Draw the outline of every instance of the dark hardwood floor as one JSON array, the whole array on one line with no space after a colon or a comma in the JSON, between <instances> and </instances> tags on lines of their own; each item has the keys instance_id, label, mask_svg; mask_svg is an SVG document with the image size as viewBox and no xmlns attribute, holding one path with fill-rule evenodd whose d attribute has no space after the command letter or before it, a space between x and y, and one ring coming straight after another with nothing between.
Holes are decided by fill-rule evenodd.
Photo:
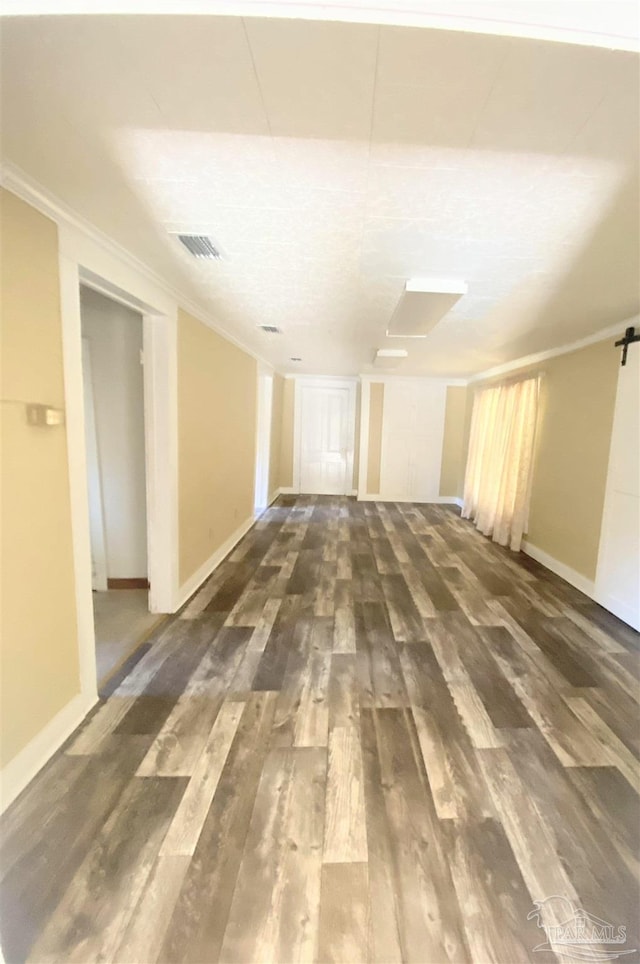
<instances>
[{"instance_id":1,"label":"dark hardwood floor","mask_svg":"<svg viewBox=\"0 0 640 964\"><path fill-rule=\"evenodd\" d=\"M347 498L283 497L271 508L178 616L164 623L81 728L9 810L2 822L2 940L6 962L294 962L504 962L576 960L559 953L533 951L547 939L539 924L562 924L576 907L626 931L626 944L610 945L603 930L600 953L640 948L638 868L639 793L638 634L524 555L515 555L487 541L451 507L363 503Z\"/></svg>"}]
</instances>

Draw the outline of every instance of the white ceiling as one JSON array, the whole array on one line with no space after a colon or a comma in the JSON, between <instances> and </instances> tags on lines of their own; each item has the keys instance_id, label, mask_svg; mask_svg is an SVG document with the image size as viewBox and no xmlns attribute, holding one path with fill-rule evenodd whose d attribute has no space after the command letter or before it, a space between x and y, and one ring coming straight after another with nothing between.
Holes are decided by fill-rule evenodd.
<instances>
[{"instance_id":1,"label":"white ceiling","mask_svg":"<svg viewBox=\"0 0 640 964\"><path fill-rule=\"evenodd\" d=\"M303 371L342 374L371 371L376 348L408 348L398 372L463 376L582 338L638 312L639 232L638 228L639 58L635 53L487 35L362 24L226 17L16 17L2 21L3 155L201 304L235 337L282 370L297 370L289 356L301 356ZM464 279L470 290L424 340L386 339L385 331L407 278L433 276ZM195 262L170 235L172 231L209 233L225 255L221 262ZM256 329L259 323L277 324L284 335L268 336Z\"/></svg>"}]
</instances>

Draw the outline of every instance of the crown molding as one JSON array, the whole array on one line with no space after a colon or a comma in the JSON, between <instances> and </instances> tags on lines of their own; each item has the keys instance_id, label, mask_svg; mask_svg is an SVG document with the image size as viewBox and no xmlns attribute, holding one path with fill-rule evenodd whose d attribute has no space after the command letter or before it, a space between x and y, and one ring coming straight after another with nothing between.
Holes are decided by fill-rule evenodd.
<instances>
[{"instance_id":1,"label":"crown molding","mask_svg":"<svg viewBox=\"0 0 640 964\"><path fill-rule=\"evenodd\" d=\"M86 237L155 285L177 303L178 307L192 315L199 321L263 365L274 370L273 364L250 348L212 317L206 308L191 297L169 283L151 267L72 208L12 162L4 161L0 167L0 185L26 202L59 225L68 226Z\"/></svg>"},{"instance_id":2,"label":"crown molding","mask_svg":"<svg viewBox=\"0 0 640 964\"><path fill-rule=\"evenodd\" d=\"M470 376L468 380L469 384L495 377L542 362L556 356L576 351L606 339L615 337L624 333L624 329L630 324L639 320L637 315L631 318L606 327L591 335L559 347L521 357L512 361L494 367Z\"/></svg>"},{"instance_id":3,"label":"crown molding","mask_svg":"<svg viewBox=\"0 0 640 964\"><path fill-rule=\"evenodd\" d=\"M438 384L443 384L447 386L459 386L463 387L467 385L469 380L468 378L441 376L435 376L426 374L422 375L415 375L395 374L391 372L377 374L373 373L361 373L358 377L362 383L411 382L418 380L422 382L426 381Z\"/></svg>"},{"instance_id":4,"label":"crown molding","mask_svg":"<svg viewBox=\"0 0 640 964\"><path fill-rule=\"evenodd\" d=\"M333 375L305 373L285 373L283 377L288 380L301 381L311 382L309 381L332 383L340 382L352 384L358 382L358 376L352 375Z\"/></svg>"}]
</instances>

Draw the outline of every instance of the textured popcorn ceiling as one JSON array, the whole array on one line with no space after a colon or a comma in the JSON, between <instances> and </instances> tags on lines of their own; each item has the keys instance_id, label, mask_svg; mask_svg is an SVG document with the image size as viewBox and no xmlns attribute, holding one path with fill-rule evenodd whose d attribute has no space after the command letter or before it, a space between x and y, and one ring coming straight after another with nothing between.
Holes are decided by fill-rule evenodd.
<instances>
[{"instance_id":1,"label":"textured popcorn ceiling","mask_svg":"<svg viewBox=\"0 0 640 964\"><path fill-rule=\"evenodd\" d=\"M370 371L376 348L407 348L409 354L397 372L466 375L533 352L568 343L628 317L638 310L638 55L528 40L406 28L237 18L110 17L13 20L2 23L4 81L3 154L205 306L225 329L283 370L293 370L290 355L303 357L296 370L341 374ZM470 290L424 340L386 339L385 330L408 277L460 277ZM168 232L209 233L224 255L221 262L195 262ZM268 323L282 328L283 336L265 336L255 325Z\"/></svg>"}]
</instances>

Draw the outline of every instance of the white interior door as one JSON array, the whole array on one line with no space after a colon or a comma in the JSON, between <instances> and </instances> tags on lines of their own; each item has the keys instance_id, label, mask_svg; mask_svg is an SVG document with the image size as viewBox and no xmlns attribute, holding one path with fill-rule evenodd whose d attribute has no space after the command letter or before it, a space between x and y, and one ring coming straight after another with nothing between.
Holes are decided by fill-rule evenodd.
<instances>
[{"instance_id":1,"label":"white interior door","mask_svg":"<svg viewBox=\"0 0 640 964\"><path fill-rule=\"evenodd\" d=\"M380 498L384 500L426 502L437 500L439 492L446 397L446 385L431 381L394 381L390 379L385 384L383 415L380 486Z\"/></svg>"},{"instance_id":2,"label":"white interior door","mask_svg":"<svg viewBox=\"0 0 640 964\"><path fill-rule=\"evenodd\" d=\"M620 367L615 408L596 580L596 597L598 602L634 628L640 630L640 345L630 345L626 365Z\"/></svg>"},{"instance_id":3,"label":"white interior door","mask_svg":"<svg viewBox=\"0 0 640 964\"><path fill-rule=\"evenodd\" d=\"M300 389L301 393L299 439L300 463L300 477L299 488L301 492L313 494L346 494L351 491L352 485L351 479L353 460L354 411L352 403L353 390L349 387L301 384Z\"/></svg>"},{"instance_id":4,"label":"white interior door","mask_svg":"<svg viewBox=\"0 0 640 964\"><path fill-rule=\"evenodd\" d=\"M260 373L258 377L257 445L256 458L255 488L254 509L257 516L267 508L269 494L272 406L273 376Z\"/></svg>"},{"instance_id":5,"label":"white interior door","mask_svg":"<svg viewBox=\"0 0 640 964\"><path fill-rule=\"evenodd\" d=\"M107 571L102 491L96 428L92 370L89 340L83 337L82 344L83 384L85 419L85 436L87 467L87 478L89 505L92 573L92 589L98 591L107 591Z\"/></svg>"}]
</instances>

